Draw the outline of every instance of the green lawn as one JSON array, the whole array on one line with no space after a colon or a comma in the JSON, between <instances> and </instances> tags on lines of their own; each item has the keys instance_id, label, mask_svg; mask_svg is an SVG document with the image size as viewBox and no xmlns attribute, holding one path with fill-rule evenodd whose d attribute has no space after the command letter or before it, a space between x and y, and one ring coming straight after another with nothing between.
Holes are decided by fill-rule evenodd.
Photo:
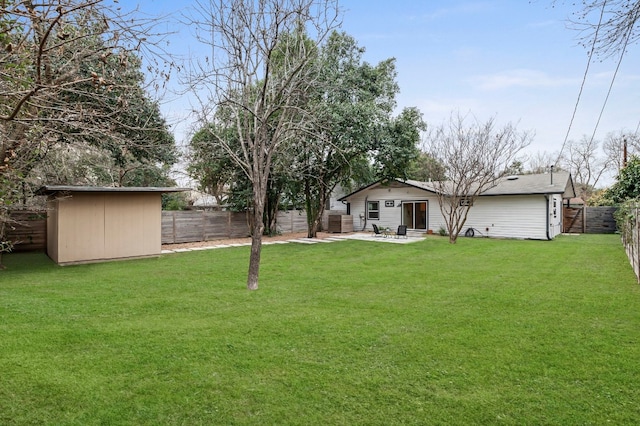
<instances>
[{"instance_id":1,"label":"green lawn","mask_svg":"<svg viewBox=\"0 0 640 426\"><path fill-rule=\"evenodd\" d=\"M58 268L42 254L15 254L5 257L8 270L0 273L0 424L148 425L169 424L334 424L338 425L441 424L638 424L640 420L640 290L617 236L564 236L552 242L461 238L455 247L438 237L406 245L351 241L311 245L293 244L264 246L259 292L245 290L249 248L243 247L169 255L153 259Z\"/></svg>"}]
</instances>

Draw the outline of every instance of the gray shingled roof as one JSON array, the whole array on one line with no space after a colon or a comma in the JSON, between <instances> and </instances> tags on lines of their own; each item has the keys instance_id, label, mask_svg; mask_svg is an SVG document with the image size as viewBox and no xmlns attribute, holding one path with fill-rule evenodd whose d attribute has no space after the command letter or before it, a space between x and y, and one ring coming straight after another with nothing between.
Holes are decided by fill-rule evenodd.
<instances>
[{"instance_id":1,"label":"gray shingled roof","mask_svg":"<svg viewBox=\"0 0 640 426\"><path fill-rule=\"evenodd\" d=\"M513 195L556 194L562 194L564 198L568 198L575 197L575 191L571 177L568 172L555 172L552 177L551 173L511 176L503 177L497 180L495 185L481 193L481 196ZM435 193L439 193L441 187L447 187L447 182L426 182L411 180L397 181L414 187ZM378 186L381 182L377 182L373 184L358 190L341 198L340 200L346 199L352 195L365 189Z\"/></svg>"},{"instance_id":2,"label":"gray shingled roof","mask_svg":"<svg viewBox=\"0 0 640 426\"><path fill-rule=\"evenodd\" d=\"M541 194L562 194L572 198L575 194L572 181L568 172L556 172L552 174L543 174L521 175L501 178L496 185L483 192L482 195L518 195Z\"/></svg>"},{"instance_id":3,"label":"gray shingled roof","mask_svg":"<svg viewBox=\"0 0 640 426\"><path fill-rule=\"evenodd\" d=\"M106 187L84 186L58 185L51 186L44 186L37 190L35 194L38 195L51 195L62 192L90 192L113 193L136 192L158 193L177 192L189 191L191 188L163 187Z\"/></svg>"}]
</instances>

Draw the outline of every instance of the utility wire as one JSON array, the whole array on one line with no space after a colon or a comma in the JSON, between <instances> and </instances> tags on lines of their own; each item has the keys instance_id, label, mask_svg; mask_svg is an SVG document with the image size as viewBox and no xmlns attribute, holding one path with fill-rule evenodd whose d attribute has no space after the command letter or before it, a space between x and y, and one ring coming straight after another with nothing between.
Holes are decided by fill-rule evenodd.
<instances>
[{"instance_id":1,"label":"utility wire","mask_svg":"<svg viewBox=\"0 0 640 426\"><path fill-rule=\"evenodd\" d=\"M577 111L578 107L583 91L592 60L595 52L596 45L598 38L599 31L601 27L607 1L605 0L602 5L602 8L597 27L594 36L593 41L590 52L588 56L588 60L579 92L565 137L557 159L555 163L557 165L559 162L567 142Z\"/></svg>"},{"instance_id":2,"label":"utility wire","mask_svg":"<svg viewBox=\"0 0 640 426\"><path fill-rule=\"evenodd\" d=\"M602 107L597 121L595 126L590 140L591 142L594 140L596 132L600 123L602 117L610 95L621 64L625 53L627 45L631 35L631 29L625 39L624 45L614 73L606 96Z\"/></svg>"}]
</instances>

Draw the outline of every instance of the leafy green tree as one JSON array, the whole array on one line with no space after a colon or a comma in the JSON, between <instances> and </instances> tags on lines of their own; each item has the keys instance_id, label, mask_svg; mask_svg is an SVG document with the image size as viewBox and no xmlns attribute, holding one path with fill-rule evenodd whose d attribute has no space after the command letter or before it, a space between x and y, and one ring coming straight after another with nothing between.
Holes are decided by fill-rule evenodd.
<instances>
[{"instance_id":1,"label":"leafy green tree","mask_svg":"<svg viewBox=\"0 0 640 426\"><path fill-rule=\"evenodd\" d=\"M426 125L422 119L422 115L417 108L405 108L398 117L392 118L389 121L382 129L382 137L378 141L374 158L377 171L377 175L379 179L390 178L408 179L410 165L418 159L419 153L417 145L420 139L420 132L426 130Z\"/></svg>"},{"instance_id":2,"label":"leafy green tree","mask_svg":"<svg viewBox=\"0 0 640 426\"><path fill-rule=\"evenodd\" d=\"M507 168L504 172L504 175L519 175L524 174L524 165L522 161L518 160L514 160Z\"/></svg>"},{"instance_id":3,"label":"leafy green tree","mask_svg":"<svg viewBox=\"0 0 640 426\"><path fill-rule=\"evenodd\" d=\"M412 161L409 165L407 174L407 178L410 179L424 182L446 180L445 171L445 167L438 161L427 153L423 152L420 152L417 158Z\"/></svg>"},{"instance_id":4,"label":"leafy green tree","mask_svg":"<svg viewBox=\"0 0 640 426\"><path fill-rule=\"evenodd\" d=\"M344 33L334 32L320 50L316 64L319 68L319 78L309 97L309 103L315 113L306 136L299 143L296 167L302 176L308 227L308 237L315 237L321 225L321 221L327 199L338 184L345 186L349 180L365 175L383 177L405 177L408 163L417 156L416 144L419 139L419 132L424 126L419 110L412 108L405 109L396 119L391 116L398 90L396 80L395 59L389 59L372 66L362 60L364 49L358 45L354 38ZM373 161L373 169L366 164Z\"/></svg>"},{"instance_id":5,"label":"leafy green tree","mask_svg":"<svg viewBox=\"0 0 640 426\"><path fill-rule=\"evenodd\" d=\"M626 166L620 170L615 183L606 190L603 196L607 204L612 205L617 205L623 203L629 199L635 199L640 197L640 156L633 155L628 161Z\"/></svg>"},{"instance_id":6,"label":"leafy green tree","mask_svg":"<svg viewBox=\"0 0 640 426\"><path fill-rule=\"evenodd\" d=\"M240 148L235 132L231 129L215 128L216 124L211 123L196 132L189 142L189 151L187 155L188 166L187 171L190 177L197 181L199 190L214 197L218 205L223 205L226 201L232 183L237 180L239 174L243 172L232 160L225 150L217 143L214 134L219 134L229 146L236 146L236 150ZM247 202L243 201L242 206L246 207Z\"/></svg>"}]
</instances>

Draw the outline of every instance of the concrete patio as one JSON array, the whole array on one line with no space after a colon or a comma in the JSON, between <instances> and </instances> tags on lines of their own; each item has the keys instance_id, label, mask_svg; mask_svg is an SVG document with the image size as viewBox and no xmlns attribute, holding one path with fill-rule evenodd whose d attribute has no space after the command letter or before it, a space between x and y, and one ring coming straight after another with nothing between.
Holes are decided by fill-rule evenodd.
<instances>
[{"instance_id":1,"label":"concrete patio","mask_svg":"<svg viewBox=\"0 0 640 426\"><path fill-rule=\"evenodd\" d=\"M263 245L284 244L293 243L310 245L315 244L329 243L350 240L368 241L380 243L405 244L421 241L425 238L425 234L416 234L398 238L392 235L387 236L375 235L371 233L360 232L351 234L338 234L324 238L296 238L287 240L268 242L263 242ZM250 246L250 242L245 243L233 244L216 243L216 241L210 241L211 245L191 248L182 248L170 250L162 250L162 254L178 253L183 252L198 251L233 247Z\"/></svg>"}]
</instances>

